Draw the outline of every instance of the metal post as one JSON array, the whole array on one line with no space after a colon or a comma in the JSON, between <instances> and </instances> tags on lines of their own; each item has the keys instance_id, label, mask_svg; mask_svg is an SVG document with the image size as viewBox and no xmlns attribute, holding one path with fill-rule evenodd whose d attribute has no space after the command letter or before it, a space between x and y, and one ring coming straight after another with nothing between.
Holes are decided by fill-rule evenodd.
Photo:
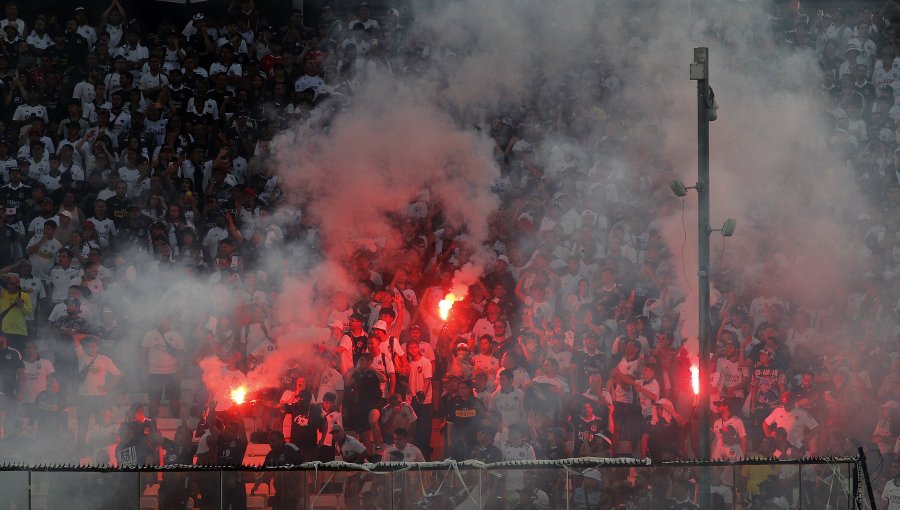
<instances>
[{"instance_id":1,"label":"metal post","mask_svg":"<svg viewBox=\"0 0 900 510\"><path fill-rule=\"evenodd\" d=\"M690 69L691 79L697 81L698 100L698 179L696 186L698 197L698 258L699 298L699 383L698 416L699 437L698 456L702 461L710 458L710 433L711 429L710 402L708 387L710 379L709 360L710 347L709 330L709 298L710 292L709 283L710 237L709 184L709 105L710 98L708 60L708 47L694 48L694 61ZM701 510L708 510L710 501L710 476L708 468L701 467L698 478L699 486L699 505Z\"/></svg>"}]
</instances>

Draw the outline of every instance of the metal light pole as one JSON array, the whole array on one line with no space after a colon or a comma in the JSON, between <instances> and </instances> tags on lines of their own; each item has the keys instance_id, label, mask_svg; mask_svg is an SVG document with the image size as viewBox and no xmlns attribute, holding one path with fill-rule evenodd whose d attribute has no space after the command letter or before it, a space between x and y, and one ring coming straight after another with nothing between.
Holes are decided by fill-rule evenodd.
<instances>
[{"instance_id":1,"label":"metal light pole","mask_svg":"<svg viewBox=\"0 0 900 510\"><path fill-rule=\"evenodd\" d=\"M698 99L698 180L696 184L696 190L698 194L698 263L699 293L699 347L698 351L699 373L698 418L699 436L698 455L702 461L710 458L710 441L711 421L709 389L710 373L709 359L710 347L709 329L710 331L709 310L710 287L709 282L710 250L709 169L709 126L712 102L712 92L709 86L708 47L694 48L694 61L690 67L690 78L697 81ZM710 476L708 468L701 468L699 475L699 505L701 510L708 510L710 502Z\"/></svg>"}]
</instances>

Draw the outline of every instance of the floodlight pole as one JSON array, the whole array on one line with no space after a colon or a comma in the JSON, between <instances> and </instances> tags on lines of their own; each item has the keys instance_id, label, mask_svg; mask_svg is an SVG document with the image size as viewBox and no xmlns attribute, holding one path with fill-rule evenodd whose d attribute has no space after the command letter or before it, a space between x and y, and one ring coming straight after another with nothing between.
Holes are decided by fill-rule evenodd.
<instances>
[{"instance_id":1,"label":"floodlight pole","mask_svg":"<svg viewBox=\"0 0 900 510\"><path fill-rule=\"evenodd\" d=\"M699 459L704 460L710 459L710 446L711 419L709 390L710 378L710 329L709 310L710 288L709 279L710 251L709 166L709 137L710 107L712 102L711 91L709 86L708 47L694 48L694 61L690 67L690 78L697 81L698 98L698 180L696 186L698 197L698 257L699 299L698 362L699 368L698 424L699 430L697 452ZM701 467L698 479L698 502L701 510L708 510L710 506L710 469Z\"/></svg>"}]
</instances>

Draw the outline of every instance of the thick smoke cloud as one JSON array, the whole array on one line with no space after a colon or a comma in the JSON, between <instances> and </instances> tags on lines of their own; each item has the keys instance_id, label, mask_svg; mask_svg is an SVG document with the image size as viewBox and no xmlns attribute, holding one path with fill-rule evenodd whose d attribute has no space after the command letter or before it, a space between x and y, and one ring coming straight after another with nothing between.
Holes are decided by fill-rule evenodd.
<instances>
[{"instance_id":1,"label":"thick smoke cloud","mask_svg":"<svg viewBox=\"0 0 900 510\"><path fill-rule=\"evenodd\" d=\"M719 120L712 124L713 228L728 216L738 219L738 230L720 257L720 242L714 237L714 269L757 283L774 263L783 296L821 311L847 300L855 273L846 220L866 210L860 197L847 185L844 161L821 143L824 123L816 97L818 69L811 52L777 53L771 43L763 3L729 1L694 3L679 1L630 4L625 2L510 0L441 2L430 11L414 5L406 50L431 58L419 67L370 70L366 81L350 95L336 95L318 107L314 118L293 127L274 142L275 161L290 204L315 224L322 251L294 245L268 263L260 283L280 287L282 297L272 305L279 328L280 351L248 376L256 387L272 386L283 371L303 361L328 334L324 326L341 298L357 291L347 260L362 247L374 252L390 271L402 263L387 256L400 240L388 236L420 190L427 189L433 202L440 203L447 224L463 231L474 252L467 257L471 264L456 277L462 291L493 258L486 246L490 221L504 198L491 191L495 181L512 170L498 165L486 133L492 117L509 117L522 125L533 150L510 163L512 167L531 159L545 167L547 175L570 166L567 151L587 177L575 184L589 190L584 205L602 217L608 228L597 228L600 247L605 249L607 229L626 217L623 228L637 237L651 225L658 230L675 261L667 268L685 295L682 336L695 336L696 210L693 196L686 197L686 243L680 205L664 183L675 177L693 184L696 165L696 87L687 74L694 46L710 46L712 83L719 106ZM133 285L108 291L110 305L133 318L136 334L125 341L126 370L142 363L138 343L159 317L172 317L185 335L198 334L226 305L210 298L210 285L135 262L141 268ZM212 393L221 393L220 364L207 359L204 380ZM47 461L43 451L22 455L35 463ZM563 98L577 106L562 110Z\"/></svg>"}]
</instances>

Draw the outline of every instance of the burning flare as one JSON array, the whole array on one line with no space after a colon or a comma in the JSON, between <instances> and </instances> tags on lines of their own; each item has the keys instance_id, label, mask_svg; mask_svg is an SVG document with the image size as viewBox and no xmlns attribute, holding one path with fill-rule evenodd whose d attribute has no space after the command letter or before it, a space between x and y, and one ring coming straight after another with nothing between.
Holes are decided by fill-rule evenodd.
<instances>
[{"instance_id":1,"label":"burning flare","mask_svg":"<svg viewBox=\"0 0 900 510\"><path fill-rule=\"evenodd\" d=\"M453 305L457 301L457 297L451 292L446 295L444 299L439 302L438 306L441 319L445 321L448 319L449 313Z\"/></svg>"},{"instance_id":2,"label":"burning flare","mask_svg":"<svg viewBox=\"0 0 900 510\"><path fill-rule=\"evenodd\" d=\"M246 402L247 388L242 385L231 390L229 395L234 404L240 405Z\"/></svg>"},{"instance_id":3,"label":"burning flare","mask_svg":"<svg viewBox=\"0 0 900 510\"><path fill-rule=\"evenodd\" d=\"M691 384L692 390L695 395L699 395L700 391L699 368L695 363L690 366L691 380Z\"/></svg>"}]
</instances>

